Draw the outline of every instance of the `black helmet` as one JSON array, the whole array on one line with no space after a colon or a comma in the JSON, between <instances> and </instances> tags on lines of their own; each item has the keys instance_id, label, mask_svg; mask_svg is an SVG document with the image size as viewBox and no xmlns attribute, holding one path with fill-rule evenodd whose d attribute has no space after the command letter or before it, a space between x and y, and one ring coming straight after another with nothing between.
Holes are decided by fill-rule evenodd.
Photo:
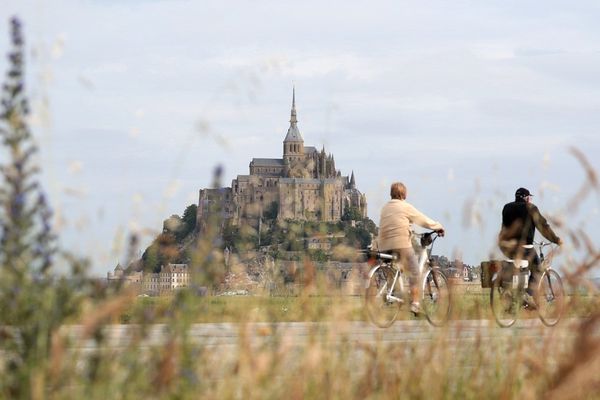
<instances>
[{"instance_id":1,"label":"black helmet","mask_svg":"<svg viewBox=\"0 0 600 400\"><path fill-rule=\"evenodd\" d=\"M528 189L524 188L520 187L522 188L517 189L515 193L515 199L523 199L528 196L532 196Z\"/></svg>"}]
</instances>

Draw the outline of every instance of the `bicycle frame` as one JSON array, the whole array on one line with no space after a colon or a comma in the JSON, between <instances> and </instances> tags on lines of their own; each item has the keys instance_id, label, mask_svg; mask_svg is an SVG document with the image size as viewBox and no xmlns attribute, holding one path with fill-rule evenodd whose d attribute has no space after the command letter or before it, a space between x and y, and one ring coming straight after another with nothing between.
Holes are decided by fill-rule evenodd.
<instances>
[{"instance_id":1,"label":"bicycle frame","mask_svg":"<svg viewBox=\"0 0 600 400\"><path fill-rule=\"evenodd\" d=\"M386 293L386 301L397 302L403 303L402 298L405 292L403 276L401 270L395 266L396 257L390 254L377 252L375 257L385 261L383 261L378 265L371 268L368 275L368 279L364 288L368 288L370 280L372 279L374 274L383 266L388 266L394 270L394 276L391 284ZM399 286L399 290L402 297L398 298L392 294L397 283Z\"/></svg>"},{"instance_id":2,"label":"bicycle frame","mask_svg":"<svg viewBox=\"0 0 600 400\"><path fill-rule=\"evenodd\" d=\"M553 254L552 250L549 257L544 257L543 248L552 244L547 242L534 242L529 248L537 247L539 251L541 273L533 289L534 303L524 297L532 271L526 260L505 260L511 263L512 273L512 283L507 281L508 276L501 271L495 273L492 279L492 286L490 294L490 303L496 320L500 326L505 327L511 326L516 322L518 310L523 307L528 309L531 304L536 309L539 317L546 326L553 326L560 320L564 307L564 289L559 274L553 270L550 264Z\"/></svg>"},{"instance_id":3,"label":"bicycle frame","mask_svg":"<svg viewBox=\"0 0 600 400\"><path fill-rule=\"evenodd\" d=\"M435 240L436 240L437 236L433 240L429 246L422 246L419 244L420 249L421 249L418 255L418 264L419 277L420 279L423 275L426 263L428 265L429 269L433 268L430 262L430 258ZM418 234L413 234L414 237Z\"/></svg>"},{"instance_id":4,"label":"bicycle frame","mask_svg":"<svg viewBox=\"0 0 600 400\"><path fill-rule=\"evenodd\" d=\"M397 283L399 286L399 291L402 296L404 296L406 292L402 270L395 265L396 257L392 255L384 253L378 253L379 258L387 261L395 271L395 274L391 284L387 291L386 298L387 301L403 302L402 298L398 298L392 294ZM418 269L418 281L420 282L424 275L425 267L427 264L429 269L434 269L429 262L434 243L438 236L434 237L429 245L423 246L419 243L416 244L417 236L421 238L426 234L418 234L413 232L412 239L413 243L413 247L421 248L417 255ZM366 285L368 286L370 280L376 272L381 266L380 264L369 271L368 279Z\"/></svg>"},{"instance_id":5,"label":"bicycle frame","mask_svg":"<svg viewBox=\"0 0 600 400\"><path fill-rule=\"evenodd\" d=\"M539 254L541 265L541 266L544 270L550 267L552 259L553 259L556 248L550 250L549 255L545 256L543 252L543 248L547 246L551 246L553 244L549 242L534 242L535 245L538 246L539 250Z\"/></svg>"},{"instance_id":6,"label":"bicycle frame","mask_svg":"<svg viewBox=\"0 0 600 400\"><path fill-rule=\"evenodd\" d=\"M408 294L405 283L406 277L400 266L396 266L396 257L387 253L369 252L370 255L381 261L370 269L366 286L365 303L367 312L372 322L382 328L389 327L395 320L398 313ZM416 250L419 277L417 285L422 290L420 298L422 302L421 312L433 326L442 326L449 317L451 306L451 295L447 278L440 269L431 265L430 260L433 244L437 236L434 231L421 234L414 234L413 243ZM420 242L415 241L420 237Z\"/></svg>"},{"instance_id":7,"label":"bicycle frame","mask_svg":"<svg viewBox=\"0 0 600 400\"><path fill-rule=\"evenodd\" d=\"M529 261L522 258L517 258L513 259L504 260L513 265L513 269L512 288L523 290L528 288L528 280L532 273L533 273L529 264ZM553 243L543 242L535 242L531 245L523 245L523 248L530 249L537 247L539 250L540 267L541 273L547 269L551 268L550 263L552 258L552 254L549 258L544 257L543 248L552 244ZM492 279L497 279L497 272Z\"/></svg>"}]
</instances>

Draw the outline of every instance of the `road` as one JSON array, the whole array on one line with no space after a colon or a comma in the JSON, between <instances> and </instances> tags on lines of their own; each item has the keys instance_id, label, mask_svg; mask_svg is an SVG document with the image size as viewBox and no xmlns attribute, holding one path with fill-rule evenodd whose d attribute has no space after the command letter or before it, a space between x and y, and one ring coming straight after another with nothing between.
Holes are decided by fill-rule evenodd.
<instances>
[{"instance_id":1,"label":"road","mask_svg":"<svg viewBox=\"0 0 600 400\"><path fill-rule=\"evenodd\" d=\"M73 340L67 345L72 356L81 361L99 352L116 361L121 354L124 358L120 362L127 364L132 356L146 359L150 355L167 354L179 348L171 345L173 338L187 354L198 354L199 372L207 379L220 383L244 362L246 367L274 360L293 369L311 361L315 354L330 360L336 360L348 367L351 374L360 374L362 366L372 365L378 358L394 357L399 360L419 360L420 364L432 358L445 359L445 365L469 369L480 368L481 359L492 364L512 360L526 348L526 353L543 355L544 365L555 366L562 354L571 354L578 339L580 319L564 319L556 327L548 328L537 319L521 319L512 328L498 328L493 320L474 320L452 321L444 328L433 327L423 320L398 321L388 329L382 329L365 322L302 322L280 323L207 323L191 325L183 337L171 334L169 325L155 324L144 327L136 325L108 325L103 328L104 341L98 342L82 336L83 326L65 326L66 333ZM596 326L595 336L600 337L600 328Z\"/></svg>"},{"instance_id":2,"label":"road","mask_svg":"<svg viewBox=\"0 0 600 400\"><path fill-rule=\"evenodd\" d=\"M324 340L334 341L343 340L361 344L382 343L403 343L417 341L430 341L442 337L445 341L463 343L520 338L525 339L559 339L563 343L571 343L578 333L577 325L583 320L577 319L562 320L556 327L550 328L545 326L537 319L519 320L512 328L498 328L493 320L473 320L451 321L446 327L438 328L430 326L426 321L420 320L398 321L388 329L382 329L365 322L302 322L276 323L205 323L192 325L188 332L188 338L191 343L207 347L229 347L238 345L241 336L252 345L259 345L280 338L300 346L317 336ZM104 346L115 348L130 346L133 342L142 347L160 346L165 343L169 335L169 326L162 324L154 324L147 327L143 339L139 340L141 327L137 325L108 325L104 327ZM83 327L78 325L66 326L73 347L91 350L98 346L94 340L82 338Z\"/></svg>"}]
</instances>

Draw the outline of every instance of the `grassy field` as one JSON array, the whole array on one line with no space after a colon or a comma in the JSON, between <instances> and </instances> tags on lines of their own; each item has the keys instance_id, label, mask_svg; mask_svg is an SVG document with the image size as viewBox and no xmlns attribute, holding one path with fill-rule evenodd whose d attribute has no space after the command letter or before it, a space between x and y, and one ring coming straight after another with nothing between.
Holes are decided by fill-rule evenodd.
<instances>
[{"instance_id":1,"label":"grassy field","mask_svg":"<svg viewBox=\"0 0 600 400\"><path fill-rule=\"evenodd\" d=\"M194 315L194 322L275 322L344 320L349 321L366 321L367 317L364 311L364 298L358 295L322 294L300 295L291 296L213 296L199 297L194 300L194 308L188 311ZM482 289L478 284L462 284L453 286L452 319L493 319L490 308L489 289ZM151 315L161 321L166 321L171 309L177 305L177 298L172 296L137 298L119 318L119 322L124 323L134 322L137 315ZM590 317L597 308L600 297L592 294L588 295L568 296L568 306L565 317ZM405 306L399 315L397 320L415 319ZM537 318L536 312L524 312L520 318Z\"/></svg>"}]
</instances>

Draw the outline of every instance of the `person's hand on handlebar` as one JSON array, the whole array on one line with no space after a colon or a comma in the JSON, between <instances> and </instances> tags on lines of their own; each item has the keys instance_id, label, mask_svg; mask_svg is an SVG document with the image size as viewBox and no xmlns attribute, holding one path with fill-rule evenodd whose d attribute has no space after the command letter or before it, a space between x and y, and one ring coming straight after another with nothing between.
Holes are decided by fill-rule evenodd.
<instances>
[{"instance_id":1,"label":"person's hand on handlebar","mask_svg":"<svg viewBox=\"0 0 600 400\"><path fill-rule=\"evenodd\" d=\"M445 231L444 229L440 229L435 232L439 235L437 236L444 237L445 235Z\"/></svg>"}]
</instances>

